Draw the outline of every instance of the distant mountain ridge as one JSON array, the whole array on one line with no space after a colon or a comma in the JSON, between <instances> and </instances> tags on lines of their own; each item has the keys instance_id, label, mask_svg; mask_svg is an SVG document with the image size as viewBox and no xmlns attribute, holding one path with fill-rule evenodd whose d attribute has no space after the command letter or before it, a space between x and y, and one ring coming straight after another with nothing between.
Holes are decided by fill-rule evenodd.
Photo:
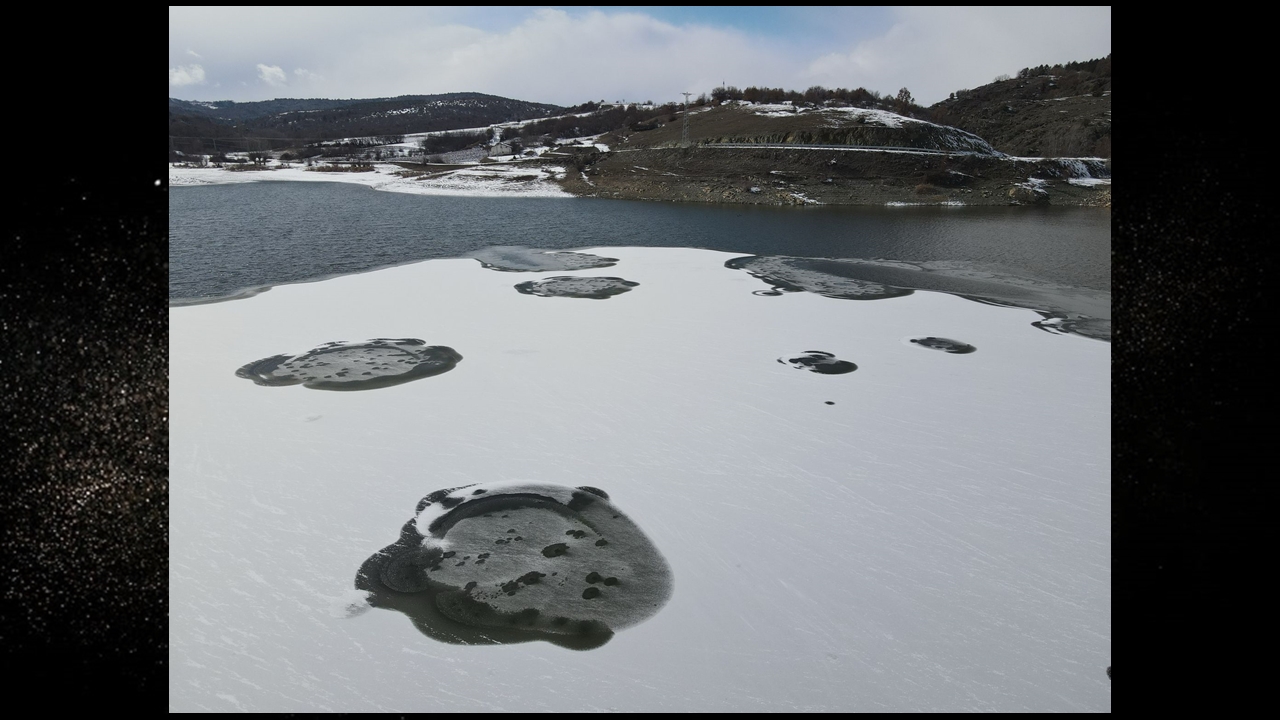
<instances>
[{"instance_id":1,"label":"distant mountain ridge","mask_svg":"<svg viewBox=\"0 0 1280 720\"><path fill-rule=\"evenodd\" d=\"M430 95L412 95L387 98L333 100L329 99L281 99L251 102L202 102L169 98L169 123L170 149L190 154L206 152L216 138L223 149L243 149L281 147L324 139L351 137L401 135L408 133L449 130L544 117L561 113L565 109L555 105L518 100L480 93L465 92Z\"/></svg>"}]
</instances>

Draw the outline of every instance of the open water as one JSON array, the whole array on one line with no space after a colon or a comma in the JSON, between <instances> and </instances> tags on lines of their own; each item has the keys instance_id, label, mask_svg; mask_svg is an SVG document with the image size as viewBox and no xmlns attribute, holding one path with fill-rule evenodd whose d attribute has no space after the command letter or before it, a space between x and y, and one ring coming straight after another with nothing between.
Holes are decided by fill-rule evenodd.
<instances>
[{"instance_id":1,"label":"open water","mask_svg":"<svg viewBox=\"0 0 1280 720\"><path fill-rule=\"evenodd\" d=\"M383 192L344 183L259 183L173 188L170 194L170 304L185 305L234 298L275 285L311 281L429 259L462 257L492 246L517 246L553 250L610 246L691 247L761 256L875 261L809 268L835 276L912 289L939 291L1042 311L1047 319L1087 320L1086 336L1110 339L1110 209L1082 208L957 207L776 207L581 199L446 197Z\"/></svg>"}]
</instances>

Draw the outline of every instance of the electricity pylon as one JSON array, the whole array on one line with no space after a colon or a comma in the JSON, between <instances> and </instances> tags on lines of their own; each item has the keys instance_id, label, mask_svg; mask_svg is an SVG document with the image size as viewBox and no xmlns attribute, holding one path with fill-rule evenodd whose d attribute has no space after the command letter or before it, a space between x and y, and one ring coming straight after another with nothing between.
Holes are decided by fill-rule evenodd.
<instances>
[{"instance_id":1,"label":"electricity pylon","mask_svg":"<svg viewBox=\"0 0 1280 720\"><path fill-rule=\"evenodd\" d=\"M689 147L688 126L689 111L688 106L688 97L693 93L687 92L682 93L685 97L685 109L683 123L681 146L684 147Z\"/></svg>"}]
</instances>

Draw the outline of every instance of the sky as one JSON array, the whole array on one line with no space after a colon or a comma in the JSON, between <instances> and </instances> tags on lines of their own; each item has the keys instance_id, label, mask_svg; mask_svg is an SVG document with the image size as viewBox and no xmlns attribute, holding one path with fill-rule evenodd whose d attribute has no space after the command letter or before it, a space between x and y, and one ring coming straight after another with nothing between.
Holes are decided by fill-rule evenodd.
<instances>
[{"instance_id":1,"label":"sky","mask_svg":"<svg viewBox=\"0 0 1280 720\"><path fill-rule=\"evenodd\" d=\"M720 85L779 87L802 91L810 86L865 88L893 95L905 86L919 105L932 105L957 90L976 87L1029 66L1094 59L1111 53L1111 7L890 8L886 7L463 7L459 8L291 7L169 7L169 97L187 100L244 102L280 98L365 98L475 91L523 100L569 106L590 100L663 102L683 99L682 92L705 93Z\"/></svg>"}]
</instances>

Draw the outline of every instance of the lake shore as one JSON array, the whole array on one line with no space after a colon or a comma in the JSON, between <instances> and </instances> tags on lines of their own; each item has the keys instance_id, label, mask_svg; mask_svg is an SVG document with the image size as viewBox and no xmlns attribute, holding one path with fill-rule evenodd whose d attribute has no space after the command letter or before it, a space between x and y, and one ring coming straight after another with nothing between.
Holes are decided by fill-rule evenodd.
<instances>
[{"instance_id":1,"label":"lake shore","mask_svg":"<svg viewBox=\"0 0 1280 720\"><path fill-rule=\"evenodd\" d=\"M1110 207L1110 162L1097 159L1047 159L856 148L799 149L776 145L760 146L619 149L594 155L592 163L581 171L566 173L562 185L575 195L620 199L777 205L984 206L1019 205L1077 207ZM1084 177L1091 170L1106 174L1106 178Z\"/></svg>"},{"instance_id":2,"label":"lake shore","mask_svg":"<svg viewBox=\"0 0 1280 720\"><path fill-rule=\"evenodd\" d=\"M169 166L169 185L174 186L271 181L346 182L391 192L484 197L588 197L656 201L776 205L946 206L1014 206L1111 207L1111 177L1073 177L1085 160L1097 164L1100 160L992 157L897 151L789 149L781 147L741 148L696 147L627 149L579 154L546 153L536 157L507 156L490 163L415 166L407 163L373 163L364 171L325 171L273 161L259 169Z\"/></svg>"}]
</instances>

